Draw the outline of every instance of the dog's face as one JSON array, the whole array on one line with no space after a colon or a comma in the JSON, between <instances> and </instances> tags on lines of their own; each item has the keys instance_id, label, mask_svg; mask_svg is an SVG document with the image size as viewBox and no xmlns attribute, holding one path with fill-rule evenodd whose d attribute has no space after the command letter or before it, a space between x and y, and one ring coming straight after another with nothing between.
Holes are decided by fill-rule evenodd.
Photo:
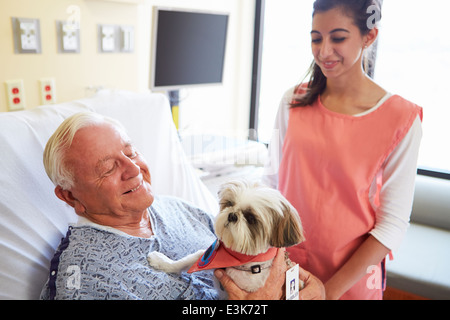
<instances>
[{"instance_id":1,"label":"dog's face","mask_svg":"<svg viewBox=\"0 0 450 320\"><path fill-rule=\"evenodd\" d=\"M256 183L252 184L245 181L233 181L223 185L219 191L220 211L215 224L215 230L218 237L227 247L234 251L248 255L257 255L265 252L271 247L288 247L304 241L303 229L297 212L289 202L276 190Z\"/></svg>"}]
</instances>

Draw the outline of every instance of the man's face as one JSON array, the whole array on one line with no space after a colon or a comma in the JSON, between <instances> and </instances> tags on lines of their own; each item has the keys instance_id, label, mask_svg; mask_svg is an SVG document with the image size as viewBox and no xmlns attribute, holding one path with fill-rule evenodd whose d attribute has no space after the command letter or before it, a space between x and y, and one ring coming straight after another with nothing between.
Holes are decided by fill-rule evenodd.
<instances>
[{"instance_id":1,"label":"man's face","mask_svg":"<svg viewBox=\"0 0 450 320\"><path fill-rule=\"evenodd\" d=\"M76 199L74 207L78 215L89 217L96 216L96 220L123 217L121 216L139 215L151 205L154 200L151 187L151 176L146 162L133 146L125 133L110 124L102 123L80 129L75 135L72 145L67 154L67 163L72 169L75 177L74 187L70 190L74 199Z\"/></svg>"}]
</instances>

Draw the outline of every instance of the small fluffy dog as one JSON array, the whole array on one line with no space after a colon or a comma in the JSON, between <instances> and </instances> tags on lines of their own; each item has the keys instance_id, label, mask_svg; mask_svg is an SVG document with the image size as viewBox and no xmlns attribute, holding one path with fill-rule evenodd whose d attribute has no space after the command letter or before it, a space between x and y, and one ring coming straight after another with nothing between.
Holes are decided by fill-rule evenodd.
<instances>
[{"instance_id":1,"label":"small fluffy dog","mask_svg":"<svg viewBox=\"0 0 450 320\"><path fill-rule=\"evenodd\" d=\"M243 180L235 180L222 185L219 192L220 210L215 223L215 231L218 239L209 249L200 251L175 262L159 252L151 252L147 258L151 266L169 273L179 273L190 268L189 272L220 268L225 268L227 273L240 288L250 292L254 292L263 286L270 273L270 268L278 248L292 246L304 241L303 228L298 214L294 207L276 190L258 183L250 183Z\"/></svg>"}]
</instances>

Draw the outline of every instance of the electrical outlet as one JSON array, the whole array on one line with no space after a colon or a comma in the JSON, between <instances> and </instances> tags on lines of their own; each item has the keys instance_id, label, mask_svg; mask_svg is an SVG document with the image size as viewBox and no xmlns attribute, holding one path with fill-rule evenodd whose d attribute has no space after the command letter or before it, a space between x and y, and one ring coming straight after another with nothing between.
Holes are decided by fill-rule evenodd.
<instances>
[{"instance_id":1,"label":"electrical outlet","mask_svg":"<svg viewBox=\"0 0 450 320\"><path fill-rule=\"evenodd\" d=\"M20 80L9 80L5 82L6 93L9 111L16 111L25 109L25 94L24 89L23 80L19 79Z\"/></svg>"},{"instance_id":2,"label":"electrical outlet","mask_svg":"<svg viewBox=\"0 0 450 320\"><path fill-rule=\"evenodd\" d=\"M41 104L44 105L52 104L56 103L56 93L55 82L54 78L43 78L39 80L40 86L41 100Z\"/></svg>"}]
</instances>

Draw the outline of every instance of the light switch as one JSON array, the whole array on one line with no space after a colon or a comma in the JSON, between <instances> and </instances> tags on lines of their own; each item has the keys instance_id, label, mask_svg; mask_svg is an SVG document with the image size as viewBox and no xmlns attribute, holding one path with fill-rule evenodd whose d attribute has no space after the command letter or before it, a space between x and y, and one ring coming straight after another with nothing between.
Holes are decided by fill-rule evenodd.
<instances>
[{"instance_id":1,"label":"light switch","mask_svg":"<svg viewBox=\"0 0 450 320\"><path fill-rule=\"evenodd\" d=\"M18 18L12 18L12 22L14 43L14 48L16 53L41 53L40 25L40 24L38 19Z\"/></svg>"}]
</instances>

